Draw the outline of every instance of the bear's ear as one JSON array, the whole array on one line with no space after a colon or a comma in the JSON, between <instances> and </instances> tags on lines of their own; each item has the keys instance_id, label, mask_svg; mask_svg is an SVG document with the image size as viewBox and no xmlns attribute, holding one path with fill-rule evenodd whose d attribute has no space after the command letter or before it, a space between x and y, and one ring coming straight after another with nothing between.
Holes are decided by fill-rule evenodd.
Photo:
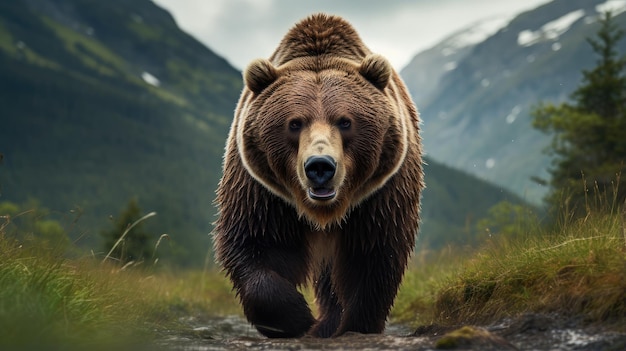
<instances>
[{"instance_id":1,"label":"bear's ear","mask_svg":"<svg viewBox=\"0 0 626 351\"><path fill-rule=\"evenodd\" d=\"M370 54L364 58L359 69L359 73L376 87L381 90L385 88L387 85L391 76L392 70L391 64L383 56L376 54Z\"/></svg>"},{"instance_id":2,"label":"bear's ear","mask_svg":"<svg viewBox=\"0 0 626 351\"><path fill-rule=\"evenodd\" d=\"M276 68L266 59L257 59L250 63L244 72L244 82L249 89L256 94L261 92L277 79L278 75Z\"/></svg>"}]
</instances>

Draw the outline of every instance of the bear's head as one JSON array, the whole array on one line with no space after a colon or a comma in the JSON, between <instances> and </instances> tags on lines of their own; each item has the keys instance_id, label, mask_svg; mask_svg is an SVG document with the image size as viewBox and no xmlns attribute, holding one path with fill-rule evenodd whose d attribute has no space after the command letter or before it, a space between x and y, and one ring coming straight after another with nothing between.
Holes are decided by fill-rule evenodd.
<instances>
[{"instance_id":1,"label":"bear's head","mask_svg":"<svg viewBox=\"0 0 626 351\"><path fill-rule=\"evenodd\" d=\"M379 55L370 54L360 62L333 57L299 57L276 68L269 60L260 59L252 62L243 73L247 89L237 114L237 145L244 165L250 174L272 192L291 204L315 227L324 228L331 224L339 224L354 207L385 184L401 165L407 150L407 124L410 119L394 83L393 71L388 61Z\"/></svg>"}]
</instances>

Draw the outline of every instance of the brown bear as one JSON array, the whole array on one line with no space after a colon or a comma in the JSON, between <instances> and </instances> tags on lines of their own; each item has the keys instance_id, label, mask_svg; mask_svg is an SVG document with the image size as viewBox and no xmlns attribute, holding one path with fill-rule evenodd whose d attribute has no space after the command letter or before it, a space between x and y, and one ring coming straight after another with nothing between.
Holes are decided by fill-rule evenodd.
<instances>
[{"instance_id":1,"label":"brown bear","mask_svg":"<svg viewBox=\"0 0 626 351\"><path fill-rule=\"evenodd\" d=\"M252 62L243 73L245 85L237 107L226 146L222 178L218 187L216 201L219 211L214 232L216 257L233 284L247 318L261 333L269 337L298 337L307 334L319 337L337 336L349 331L364 333L381 333L414 246L419 224L420 193L424 187L418 114L404 84L386 59L369 51L351 25L341 18L317 13L301 21L288 32L269 60L259 59ZM312 282L320 316L316 319L298 288Z\"/></svg>"}]
</instances>

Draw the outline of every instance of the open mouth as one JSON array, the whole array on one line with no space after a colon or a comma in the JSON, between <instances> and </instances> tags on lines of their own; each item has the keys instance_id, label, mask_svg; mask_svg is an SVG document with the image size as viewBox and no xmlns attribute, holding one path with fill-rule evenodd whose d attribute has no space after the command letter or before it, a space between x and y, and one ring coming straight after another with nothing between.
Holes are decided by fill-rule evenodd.
<instances>
[{"instance_id":1,"label":"open mouth","mask_svg":"<svg viewBox=\"0 0 626 351\"><path fill-rule=\"evenodd\" d=\"M309 188L308 190L308 194L311 199L324 201L333 199L336 195L336 191L335 190L331 188L318 187L316 188Z\"/></svg>"}]
</instances>

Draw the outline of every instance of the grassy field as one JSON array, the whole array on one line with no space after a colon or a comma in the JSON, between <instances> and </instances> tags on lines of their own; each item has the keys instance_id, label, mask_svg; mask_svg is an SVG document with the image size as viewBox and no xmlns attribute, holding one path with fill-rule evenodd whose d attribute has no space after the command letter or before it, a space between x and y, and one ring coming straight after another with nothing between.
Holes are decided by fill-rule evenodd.
<instances>
[{"instance_id":1,"label":"grassy field","mask_svg":"<svg viewBox=\"0 0 626 351\"><path fill-rule=\"evenodd\" d=\"M503 317L528 312L556 312L568 316L584 317L587 322L606 323L621 329L626 328L626 214L614 210L612 214L591 214L580 220L567 220L550 230L537 227L512 238L494 233L481 250L465 253L452 249L426 255L422 253L415 256L400 291L391 316L392 321L418 325L434 323L446 325L488 323ZM226 279L216 270L181 271L131 264L124 267L87 256L68 255L66 250L35 240L17 240L7 233L0 217L0 345L0 349L34 349L45 344L47 349L78 349L99 347L103 349L155 339L155 332L180 328L179 317L191 315L212 316L240 314L241 310Z\"/></svg>"},{"instance_id":2,"label":"grassy field","mask_svg":"<svg viewBox=\"0 0 626 351\"><path fill-rule=\"evenodd\" d=\"M417 265L409 271L399 294L392 316L395 320L416 324L435 324L449 325L490 323L506 316L513 316L529 312L544 313L558 313L565 317L582 317L585 322L608 324L620 329L626 329L626 235L626 212L590 213L584 218L576 220L563 219L562 223L551 229L536 228L537 232L528 232L511 239L495 235L476 253L463 255L456 252L444 252L437 254L435 259L421 267Z\"/></svg>"},{"instance_id":3,"label":"grassy field","mask_svg":"<svg viewBox=\"0 0 626 351\"><path fill-rule=\"evenodd\" d=\"M67 248L61 249L40 240L31 239L19 240L8 236L0 220L0 321L0 350L37 350L45 346L46 350L110 349L114 347L122 347L136 349L154 339L154 334L167 329L179 328L178 318L183 315L210 314L224 315L238 313L239 308L227 282L218 272L187 271L183 272L140 265L131 265L122 266L98 260L91 256L68 258Z\"/></svg>"}]
</instances>

